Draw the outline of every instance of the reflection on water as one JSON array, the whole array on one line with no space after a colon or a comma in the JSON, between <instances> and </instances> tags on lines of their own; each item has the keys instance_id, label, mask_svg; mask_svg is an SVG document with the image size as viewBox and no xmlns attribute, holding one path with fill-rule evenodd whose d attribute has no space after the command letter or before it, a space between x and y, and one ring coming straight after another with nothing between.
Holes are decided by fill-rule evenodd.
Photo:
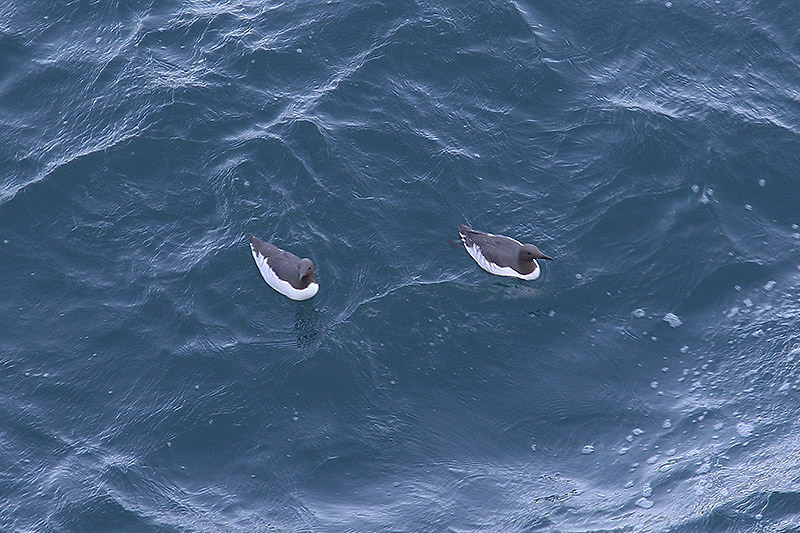
<instances>
[{"instance_id":1,"label":"reflection on water","mask_svg":"<svg viewBox=\"0 0 800 533\"><path fill-rule=\"evenodd\" d=\"M300 349L309 346L319 334L319 312L310 301L306 301L299 304L295 313L295 320L294 327L297 334L297 345Z\"/></svg>"}]
</instances>

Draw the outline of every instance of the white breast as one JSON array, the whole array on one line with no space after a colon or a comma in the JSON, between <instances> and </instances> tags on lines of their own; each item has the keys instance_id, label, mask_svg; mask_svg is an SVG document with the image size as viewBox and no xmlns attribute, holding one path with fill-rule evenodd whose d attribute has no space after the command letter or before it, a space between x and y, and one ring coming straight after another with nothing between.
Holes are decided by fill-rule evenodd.
<instances>
[{"instance_id":1,"label":"white breast","mask_svg":"<svg viewBox=\"0 0 800 533\"><path fill-rule=\"evenodd\" d=\"M299 301L311 298L317 294L319 287L318 283L314 282L304 289L296 289L290 283L279 278L262 255L257 253L251 248L252 254L256 264L263 278L267 284L277 291L290 299Z\"/></svg>"},{"instance_id":2,"label":"white breast","mask_svg":"<svg viewBox=\"0 0 800 533\"><path fill-rule=\"evenodd\" d=\"M523 275L510 267L502 267L486 259L476 244L470 246L464 245L469 254L476 262L479 266L488 272L497 275L509 277L513 277L524 280L536 280L540 275L540 269L537 261L534 259L535 268L531 273Z\"/></svg>"}]
</instances>

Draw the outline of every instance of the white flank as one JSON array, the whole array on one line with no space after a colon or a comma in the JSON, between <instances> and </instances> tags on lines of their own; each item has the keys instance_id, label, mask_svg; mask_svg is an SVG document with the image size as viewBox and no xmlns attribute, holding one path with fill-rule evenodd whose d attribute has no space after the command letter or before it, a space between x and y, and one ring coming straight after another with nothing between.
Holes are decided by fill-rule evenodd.
<instances>
[{"instance_id":1,"label":"white flank","mask_svg":"<svg viewBox=\"0 0 800 533\"><path fill-rule=\"evenodd\" d=\"M476 243L468 247L465 242L464 246L471 257L475 260L478 265L486 271L492 274L509 277L513 277L524 280L536 280L540 275L540 269L537 261L534 259L535 268L531 273L524 275L509 267L502 267L494 263L487 260L481 252Z\"/></svg>"},{"instance_id":2,"label":"white flank","mask_svg":"<svg viewBox=\"0 0 800 533\"><path fill-rule=\"evenodd\" d=\"M296 289L290 283L279 278L269 265L264 256L258 253L251 247L251 251L256 264L263 278L267 284L277 291L290 299L299 301L311 298L317 294L319 287L318 283L314 282L304 289Z\"/></svg>"}]
</instances>

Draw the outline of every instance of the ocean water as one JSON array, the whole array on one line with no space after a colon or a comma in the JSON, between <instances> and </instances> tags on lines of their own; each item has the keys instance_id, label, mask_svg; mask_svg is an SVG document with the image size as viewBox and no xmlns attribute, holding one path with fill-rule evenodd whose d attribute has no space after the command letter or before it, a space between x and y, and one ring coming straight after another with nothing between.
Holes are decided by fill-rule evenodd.
<instances>
[{"instance_id":1,"label":"ocean water","mask_svg":"<svg viewBox=\"0 0 800 533\"><path fill-rule=\"evenodd\" d=\"M800 531L800 16L795 2L775 1L291 0L75 1L4 0L0 13L0 532L228 532ZM451 242L462 223L536 244L552 258L536 283L489 276ZM313 300L293 303L265 285L252 260L245 235L250 232L315 261L321 289Z\"/></svg>"}]
</instances>

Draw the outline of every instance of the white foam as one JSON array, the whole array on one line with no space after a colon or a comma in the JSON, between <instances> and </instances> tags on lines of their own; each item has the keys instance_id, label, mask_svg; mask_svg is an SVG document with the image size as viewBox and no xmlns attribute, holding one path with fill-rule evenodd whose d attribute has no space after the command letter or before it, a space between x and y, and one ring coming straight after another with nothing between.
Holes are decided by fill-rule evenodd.
<instances>
[{"instance_id":1,"label":"white foam","mask_svg":"<svg viewBox=\"0 0 800 533\"><path fill-rule=\"evenodd\" d=\"M675 328L681 326L682 322L678 316L673 313L668 313L663 316L663 321L667 322L671 327Z\"/></svg>"},{"instance_id":2,"label":"white foam","mask_svg":"<svg viewBox=\"0 0 800 533\"><path fill-rule=\"evenodd\" d=\"M653 507L654 503L653 501L643 497L637 500L636 503L637 506L645 509L649 509Z\"/></svg>"},{"instance_id":3,"label":"white foam","mask_svg":"<svg viewBox=\"0 0 800 533\"><path fill-rule=\"evenodd\" d=\"M752 423L744 422L739 422L736 426L736 430L739 435L744 438L748 438L752 435L754 430L754 426Z\"/></svg>"}]
</instances>

